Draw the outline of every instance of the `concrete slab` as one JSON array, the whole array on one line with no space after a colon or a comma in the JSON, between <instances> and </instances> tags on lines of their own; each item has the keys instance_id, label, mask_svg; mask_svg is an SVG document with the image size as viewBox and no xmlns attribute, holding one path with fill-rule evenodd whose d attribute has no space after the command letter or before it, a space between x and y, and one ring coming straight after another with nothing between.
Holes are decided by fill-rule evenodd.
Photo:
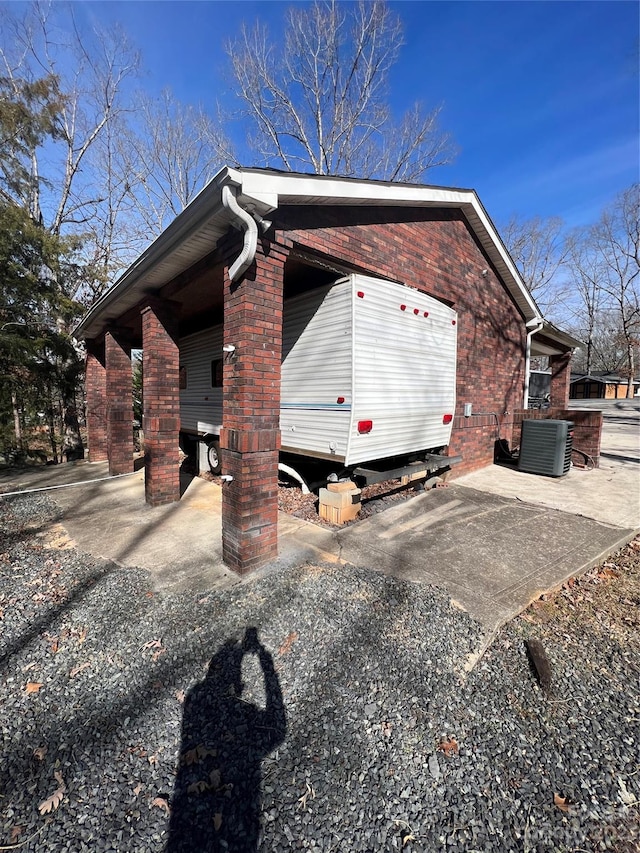
<instances>
[{"instance_id":1,"label":"concrete slab","mask_svg":"<svg viewBox=\"0 0 640 853\"><path fill-rule=\"evenodd\" d=\"M632 538L633 531L540 506L527 505L456 484L446 489L430 491L338 533L341 557L345 560L416 582L424 582L446 588L456 603L492 630L518 613L543 592L562 583L570 576L586 569Z\"/></svg>"}]
</instances>

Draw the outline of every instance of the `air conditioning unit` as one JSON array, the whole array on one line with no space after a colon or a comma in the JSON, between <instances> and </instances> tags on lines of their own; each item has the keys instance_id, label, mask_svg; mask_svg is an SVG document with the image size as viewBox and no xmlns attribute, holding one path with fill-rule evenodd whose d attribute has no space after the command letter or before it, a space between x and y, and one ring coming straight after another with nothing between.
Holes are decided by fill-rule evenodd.
<instances>
[{"instance_id":1,"label":"air conditioning unit","mask_svg":"<svg viewBox=\"0 0 640 853\"><path fill-rule=\"evenodd\" d=\"M558 477L565 475L570 469L574 425L571 421L551 419L531 419L522 421L522 429L518 467L520 471Z\"/></svg>"}]
</instances>

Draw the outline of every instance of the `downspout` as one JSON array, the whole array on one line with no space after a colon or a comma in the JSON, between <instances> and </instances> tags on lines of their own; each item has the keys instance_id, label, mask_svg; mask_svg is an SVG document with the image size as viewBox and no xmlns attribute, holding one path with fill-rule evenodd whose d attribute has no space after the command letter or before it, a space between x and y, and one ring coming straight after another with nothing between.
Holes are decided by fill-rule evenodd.
<instances>
[{"instance_id":1,"label":"downspout","mask_svg":"<svg viewBox=\"0 0 640 853\"><path fill-rule=\"evenodd\" d=\"M243 248L240 254L229 269L229 277L232 282L237 280L253 263L257 247L258 230L256 222L252 216L239 205L235 196L230 187L226 185L222 187L222 204L231 213L234 220L239 222L244 232Z\"/></svg>"},{"instance_id":2,"label":"downspout","mask_svg":"<svg viewBox=\"0 0 640 853\"><path fill-rule=\"evenodd\" d=\"M533 335L542 330L544 325L542 319L534 318L526 323L527 333L525 359L525 370L524 393L523 408L527 409L528 405L530 377L531 344Z\"/></svg>"}]
</instances>

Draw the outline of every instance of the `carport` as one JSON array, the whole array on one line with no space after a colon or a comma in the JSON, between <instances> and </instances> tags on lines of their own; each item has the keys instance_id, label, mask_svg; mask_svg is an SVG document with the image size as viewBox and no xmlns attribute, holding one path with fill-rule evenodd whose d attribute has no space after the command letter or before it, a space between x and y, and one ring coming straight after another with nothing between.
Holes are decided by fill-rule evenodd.
<instances>
[{"instance_id":1,"label":"carport","mask_svg":"<svg viewBox=\"0 0 640 853\"><path fill-rule=\"evenodd\" d=\"M457 308L459 319L457 403L449 454L463 456L460 474L492 463L496 421L510 437L514 422L510 415L526 406L526 372L534 343L554 349L553 399L566 407L572 342L554 340L474 191L280 173L270 170L224 168L90 310L77 329L87 348L86 383L89 460L107 460L111 475L132 471L131 350L143 349L143 427L145 439L145 500L151 507L179 501L180 342L183 337L223 323L223 424L219 436L225 482L222 495L222 551L225 564L238 573L247 573L277 556L277 504L283 299L332 281L344 273L357 272L405 282ZM474 415L469 419L462 411L465 400L473 401Z\"/></svg>"}]
</instances>

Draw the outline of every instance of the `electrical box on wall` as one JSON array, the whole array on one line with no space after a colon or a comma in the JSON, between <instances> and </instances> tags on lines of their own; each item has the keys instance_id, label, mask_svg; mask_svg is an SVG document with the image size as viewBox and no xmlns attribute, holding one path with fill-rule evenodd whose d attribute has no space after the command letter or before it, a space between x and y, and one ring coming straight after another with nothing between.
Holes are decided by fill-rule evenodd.
<instances>
[{"instance_id":1,"label":"electrical box on wall","mask_svg":"<svg viewBox=\"0 0 640 853\"><path fill-rule=\"evenodd\" d=\"M574 423L570 421L551 419L540 420L530 419L522 421L522 429L518 467L520 471L557 477L565 475L569 471L571 460Z\"/></svg>"},{"instance_id":2,"label":"electrical box on wall","mask_svg":"<svg viewBox=\"0 0 640 853\"><path fill-rule=\"evenodd\" d=\"M472 404L470 403L465 403L464 406L464 417L467 418L471 416L472 414Z\"/></svg>"}]
</instances>

